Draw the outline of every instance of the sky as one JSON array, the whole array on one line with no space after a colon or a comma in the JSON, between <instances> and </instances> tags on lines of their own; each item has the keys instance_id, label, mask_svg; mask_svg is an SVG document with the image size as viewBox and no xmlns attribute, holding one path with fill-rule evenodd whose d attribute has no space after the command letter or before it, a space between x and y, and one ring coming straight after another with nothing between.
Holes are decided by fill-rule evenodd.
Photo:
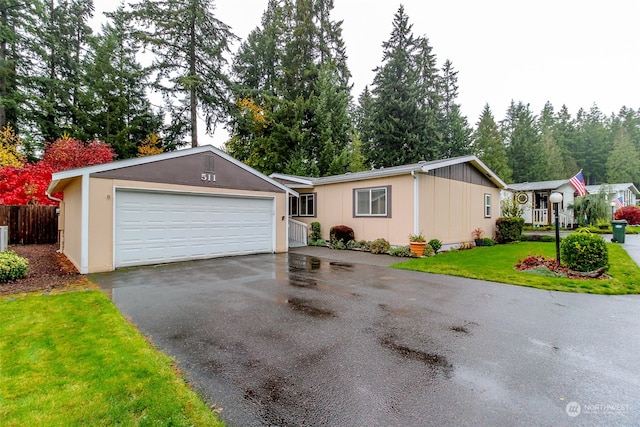
<instances>
[{"instance_id":1,"label":"sky","mask_svg":"<svg viewBox=\"0 0 640 427\"><path fill-rule=\"evenodd\" d=\"M640 109L640 26L637 21L640 14L640 0L537 0L533 1L513 0L334 0L333 20L341 21L353 86L352 97L356 100L366 85L371 85L374 75L373 69L381 64L383 42L389 39L394 16L400 5L404 5L415 35L427 37L440 67L448 58L458 73L459 96L457 100L471 125L475 126L485 105L489 105L496 120L502 120L512 100L529 104L533 114L538 114L548 100L557 111L565 104L573 116L582 108L588 110L595 103L604 114L618 113L621 106ZM243 40L258 25L269 0L214 0L216 17L232 27L232 31ZM214 137L200 137L201 142L221 146L229 135L219 126ZM113 9L117 3L112 0L95 0L97 20L102 11Z\"/></svg>"}]
</instances>

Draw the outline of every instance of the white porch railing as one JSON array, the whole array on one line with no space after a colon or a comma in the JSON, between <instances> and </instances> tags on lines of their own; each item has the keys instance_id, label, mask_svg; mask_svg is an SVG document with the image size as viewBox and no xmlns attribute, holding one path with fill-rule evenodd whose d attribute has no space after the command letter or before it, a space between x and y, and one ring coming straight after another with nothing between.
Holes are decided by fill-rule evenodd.
<instances>
[{"instance_id":1,"label":"white porch railing","mask_svg":"<svg viewBox=\"0 0 640 427\"><path fill-rule=\"evenodd\" d=\"M550 223L548 215L548 210L546 209L534 209L533 212L532 225L534 226L538 226L549 225Z\"/></svg>"},{"instance_id":2,"label":"white porch railing","mask_svg":"<svg viewBox=\"0 0 640 427\"><path fill-rule=\"evenodd\" d=\"M547 209L533 209L533 226L542 226L551 225L554 221L553 217L549 218L549 213ZM560 210L558 214L558 220L560 227L565 228L572 228L574 224L574 220L573 215L564 210Z\"/></svg>"},{"instance_id":3,"label":"white porch railing","mask_svg":"<svg viewBox=\"0 0 640 427\"><path fill-rule=\"evenodd\" d=\"M301 246L306 246L308 243L308 228L307 224L293 219L289 217L289 241L297 244Z\"/></svg>"}]
</instances>

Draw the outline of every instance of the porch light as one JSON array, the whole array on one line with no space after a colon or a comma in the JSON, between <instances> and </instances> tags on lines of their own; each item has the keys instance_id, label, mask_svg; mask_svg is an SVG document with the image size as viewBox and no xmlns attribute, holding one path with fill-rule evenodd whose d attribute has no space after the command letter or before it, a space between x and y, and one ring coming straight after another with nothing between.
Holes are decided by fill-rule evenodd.
<instances>
[{"instance_id":1,"label":"porch light","mask_svg":"<svg viewBox=\"0 0 640 427\"><path fill-rule=\"evenodd\" d=\"M559 204L563 201L563 196L560 192L555 192L550 195L549 201L554 204L555 224L556 250L556 260L559 265L560 263L560 244L559 221Z\"/></svg>"}]
</instances>

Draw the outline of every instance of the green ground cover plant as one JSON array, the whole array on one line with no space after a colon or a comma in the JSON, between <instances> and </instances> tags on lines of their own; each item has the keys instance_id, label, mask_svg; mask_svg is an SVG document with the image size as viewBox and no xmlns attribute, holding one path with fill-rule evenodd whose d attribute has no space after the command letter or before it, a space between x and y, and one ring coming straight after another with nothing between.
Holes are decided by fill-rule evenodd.
<instances>
[{"instance_id":1,"label":"green ground cover plant","mask_svg":"<svg viewBox=\"0 0 640 427\"><path fill-rule=\"evenodd\" d=\"M206 426L223 426L216 416L198 396L188 387L175 368L172 360L158 351L125 320L105 294L97 291L82 291L47 296L31 295L0 299L0 422L1 426L97 426L101 425Z\"/></svg>"},{"instance_id":2,"label":"green ground cover plant","mask_svg":"<svg viewBox=\"0 0 640 427\"><path fill-rule=\"evenodd\" d=\"M547 277L523 271L518 271L514 268L518 261L534 254L555 258L555 244L543 242L521 242L488 247L478 247L471 250L459 251L449 251L430 258L414 259L395 264L391 267L402 269L470 278L538 288L548 290L602 294L640 294L640 269L623 248L616 244L608 243L610 268L607 273L611 278L605 279L570 279L562 277Z\"/></svg>"}]
</instances>

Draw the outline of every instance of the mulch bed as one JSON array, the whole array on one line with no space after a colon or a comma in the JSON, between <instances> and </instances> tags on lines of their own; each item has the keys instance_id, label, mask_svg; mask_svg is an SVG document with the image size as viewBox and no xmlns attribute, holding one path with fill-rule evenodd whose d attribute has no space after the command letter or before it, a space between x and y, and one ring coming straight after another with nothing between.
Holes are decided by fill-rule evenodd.
<instances>
[{"instance_id":1,"label":"mulch bed","mask_svg":"<svg viewBox=\"0 0 640 427\"><path fill-rule=\"evenodd\" d=\"M20 245L10 246L9 250L13 251L24 258L28 259L29 263L28 274L26 278L5 283L0 283L0 296L14 294L44 291L49 291L63 288L83 278L64 255L56 252L58 248L58 244L41 244L39 245Z\"/></svg>"}]
</instances>

